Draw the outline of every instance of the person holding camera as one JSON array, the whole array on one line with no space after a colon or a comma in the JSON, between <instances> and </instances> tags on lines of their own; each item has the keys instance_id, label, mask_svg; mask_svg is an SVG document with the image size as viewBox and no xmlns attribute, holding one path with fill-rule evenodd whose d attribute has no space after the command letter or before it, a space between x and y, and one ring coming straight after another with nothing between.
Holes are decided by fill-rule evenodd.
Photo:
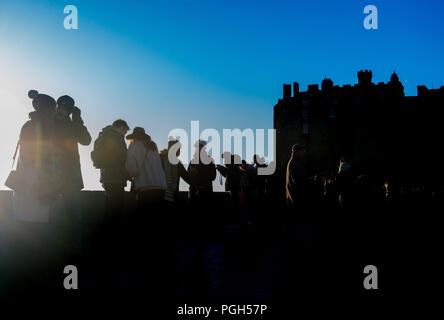
<instances>
[{"instance_id":1,"label":"person holding camera","mask_svg":"<svg viewBox=\"0 0 444 320\"><path fill-rule=\"evenodd\" d=\"M74 254L79 254L81 250L81 239L82 235L81 228L81 221L82 213L80 203L80 190L84 187L82 178L78 145L79 144L86 146L91 143L91 136L84 124L81 115L81 110L75 106L74 99L66 95L60 97L57 101L57 108L54 117L54 150L56 169L59 186L59 192L62 197L66 215L59 218L65 220L63 225L68 228L67 233L70 237L70 242L74 250Z\"/></svg>"}]
</instances>

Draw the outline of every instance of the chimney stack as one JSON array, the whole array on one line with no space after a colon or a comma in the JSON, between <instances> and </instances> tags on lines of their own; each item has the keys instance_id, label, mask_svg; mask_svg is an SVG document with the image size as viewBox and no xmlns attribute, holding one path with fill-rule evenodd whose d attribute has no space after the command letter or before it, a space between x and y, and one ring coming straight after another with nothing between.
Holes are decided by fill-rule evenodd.
<instances>
[{"instance_id":1,"label":"chimney stack","mask_svg":"<svg viewBox=\"0 0 444 320\"><path fill-rule=\"evenodd\" d=\"M291 97L291 84L284 84L283 87L283 99L287 99Z\"/></svg>"},{"instance_id":2,"label":"chimney stack","mask_svg":"<svg viewBox=\"0 0 444 320\"><path fill-rule=\"evenodd\" d=\"M299 84L297 82L293 82L293 96L296 97L299 92Z\"/></svg>"},{"instance_id":3,"label":"chimney stack","mask_svg":"<svg viewBox=\"0 0 444 320\"><path fill-rule=\"evenodd\" d=\"M418 85L417 88L417 95L420 96L426 96L428 89L425 85Z\"/></svg>"}]
</instances>

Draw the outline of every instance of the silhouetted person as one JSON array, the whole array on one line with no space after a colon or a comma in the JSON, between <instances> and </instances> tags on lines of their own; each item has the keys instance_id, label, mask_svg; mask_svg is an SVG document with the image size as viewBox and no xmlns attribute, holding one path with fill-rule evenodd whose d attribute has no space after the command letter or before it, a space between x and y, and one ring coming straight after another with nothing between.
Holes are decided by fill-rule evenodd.
<instances>
[{"instance_id":1,"label":"silhouetted person","mask_svg":"<svg viewBox=\"0 0 444 320\"><path fill-rule=\"evenodd\" d=\"M300 144L296 144L292 146L291 152L291 156L287 166L286 181L286 194L287 204L291 206L296 206L305 207L306 203L306 198L308 186L308 179L309 177L305 159L305 153L304 146Z\"/></svg>"},{"instance_id":2,"label":"silhouetted person","mask_svg":"<svg viewBox=\"0 0 444 320\"><path fill-rule=\"evenodd\" d=\"M164 197L164 200L169 203L173 203L179 200L179 183L181 178L189 184L192 182L188 173L181 162L177 159L177 164L171 163L169 159L169 152L175 152L175 158L179 157L181 145L179 141L172 139L168 141L168 147L160 151L159 154L162 162L162 166L165 173L166 180L167 186Z\"/></svg>"},{"instance_id":3,"label":"silhouetted person","mask_svg":"<svg viewBox=\"0 0 444 320\"><path fill-rule=\"evenodd\" d=\"M74 100L70 97L65 95L60 97L57 101L57 111L54 117L54 133L55 137L54 144L56 169L58 181L60 185L59 192L62 196L65 210L63 214L66 221L73 228L72 231L68 231L73 242L74 254L81 254L82 231L81 227L82 219L82 213L80 199L80 190L84 187L81 173L80 158L78 148L78 144L88 146L91 142L91 137L81 117L81 110L75 106Z\"/></svg>"},{"instance_id":4,"label":"silhouetted person","mask_svg":"<svg viewBox=\"0 0 444 320\"><path fill-rule=\"evenodd\" d=\"M19 178L13 186L13 217L17 220L18 228L14 234L14 238L10 240L13 256L11 261L19 262L18 268L14 268L13 273L7 275L13 282L13 289L23 292L22 284L27 288L34 285L44 288L49 284L45 276L49 271L48 259L54 254L53 239L51 233L50 215L55 203L57 190L55 165L53 149L53 116L57 102L51 97L31 89L27 95L32 99L32 104L35 110L29 114L29 120L21 128L19 140L19 155L16 172ZM33 281L42 281L41 285L33 282ZM36 274L41 275L36 278ZM13 293L8 291L8 295Z\"/></svg>"},{"instance_id":5,"label":"silhouetted person","mask_svg":"<svg viewBox=\"0 0 444 320\"><path fill-rule=\"evenodd\" d=\"M234 155L232 155L228 152L225 152L222 156L224 160L224 165L216 165L216 169L219 171L222 176L226 178L225 183L225 191L230 192L231 200L231 204L235 206L239 205L239 193L241 189L240 184L241 175L239 159Z\"/></svg>"},{"instance_id":6,"label":"silhouetted person","mask_svg":"<svg viewBox=\"0 0 444 320\"><path fill-rule=\"evenodd\" d=\"M152 141L150 136L146 134L144 129L140 127L135 127L132 134L126 137L130 142L126 163L126 168L131 177L134 178L135 186L139 208L141 214L147 214L150 209L162 203L167 185L165 176L156 143Z\"/></svg>"},{"instance_id":7,"label":"silhouetted person","mask_svg":"<svg viewBox=\"0 0 444 320\"><path fill-rule=\"evenodd\" d=\"M253 163L255 170L254 188L251 189L255 190L255 191L257 199L262 199L266 191L266 175L259 175L257 174L258 170L258 168L266 168L268 164L265 164L265 159L258 156L259 155L254 155L253 159Z\"/></svg>"},{"instance_id":8,"label":"silhouetted person","mask_svg":"<svg viewBox=\"0 0 444 320\"><path fill-rule=\"evenodd\" d=\"M139 127L135 127L132 133L126 137L130 140L126 164L126 168L130 175L134 179L138 208L132 237L134 237L131 245L137 248L135 260L136 264L135 268L139 270L139 275L147 272L153 276L145 279L143 276L140 280L141 287L146 287L149 285L156 294L163 296L163 285L169 275L164 272L172 265L165 260L171 256L166 248L164 239L159 241L160 238L165 236L166 215L162 207L164 197L167 186L165 175L162 166L157 146L143 128ZM147 252L150 256L147 260Z\"/></svg>"},{"instance_id":9,"label":"silhouetted person","mask_svg":"<svg viewBox=\"0 0 444 320\"><path fill-rule=\"evenodd\" d=\"M129 176L126 170L125 165L127 154L127 147L125 141L125 136L129 129L128 123L121 119L117 119L113 124L103 128L94 144L94 149L91 153L92 160L95 167L100 169L100 181L105 189L106 201L106 220L117 223L123 221L124 195L125 193L124 188L126 187Z\"/></svg>"},{"instance_id":10,"label":"silhouetted person","mask_svg":"<svg viewBox=\"0 0 444 320\"><path fill-rule=\"evenodd\" d=\"M216 177L216 168L213 159L208 154L205 147L207 142L200 140L195 143L195 152L187 170L191 178L191 183L189 191L191 201L195 203L207 203L211 201L213 190L212 182Z\"/></svg>"},{"instance_id":11,"label":"silhouetted person","mask_svg":"<svg viewBox=\"0 0 444 320\"><path fill-rule=\"evenodd\" d=\"M14 201L17 205L14 211L16 218L23 221L48 222L49 216L49 206L54 202L56 193L58 188L56 176L56 170L53 145L54 137L53 115L55 111L56 103L52 97L44 94L39 94L36 90L32 90L27 94L33 101L32 103L35 110L29 114L30 120L25 123L21 129L18 145L20 149L17 170L21 178L20 183L15 190Z\"/></svg>"},{"instance_id":12,"label":"silhouetted person","mask_svg":"<svg viewBox=\"0 0 444 320\"><path fill-rule=\"evenodd\" d=\"M343 156L340 160L338 171L336 178L336 180L338 191L338 198L339 204L343 206L348 204L353 182L353 178L351 170L351 165Z\"/></svg>"}]
</instances>

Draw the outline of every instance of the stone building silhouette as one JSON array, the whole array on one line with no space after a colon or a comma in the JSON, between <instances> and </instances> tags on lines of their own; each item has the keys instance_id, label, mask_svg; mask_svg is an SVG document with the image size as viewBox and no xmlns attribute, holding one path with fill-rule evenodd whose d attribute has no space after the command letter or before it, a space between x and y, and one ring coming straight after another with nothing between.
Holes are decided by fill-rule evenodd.
<instances>
[{"instance_id":1,"label":"stone building silhouette","mask_svg":"<svg viewBox=\"0 0 444 320\"><path fill-rule=\"evenodd\" d=\"M380 82L376 85L372 81L372 71L358 71L358 84L352 85L336 86L332 80L325 78L322 82L320 90L317 84L309 85L306 92L299 92L299 83L283 84L283 96L274 107L274 127L277 133L276 142L278 168L284 170L290 155L290 148L295 143L304 143L307 148L307 157L313 172L320 173L330 170L336 170L339 159L344 156L351 161L356 173L363 173L382 178L395 178L411 182L436 177L442 177L442 165L444 159L440 154L439 149L443 140L442 120L444 104L444 86L439 89L429 89L424 86L418 86L418 95L410 97L404 96L404 88L395 71L388 83Z\"/></svg>"}]
</instances>

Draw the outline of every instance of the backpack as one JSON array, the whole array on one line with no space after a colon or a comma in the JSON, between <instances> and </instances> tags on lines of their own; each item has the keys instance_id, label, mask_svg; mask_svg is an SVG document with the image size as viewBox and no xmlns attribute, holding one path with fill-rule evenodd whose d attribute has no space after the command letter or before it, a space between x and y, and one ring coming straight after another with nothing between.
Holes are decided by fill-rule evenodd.
<instances>
[{"instance_id":1,"label":"backpack","mask_svg":"<svg viewBox=\"0 0 444 320\"><path fill-rule=\"evenodd\" d=\"M107 136L105 133L101 132L98 137L95 141L93 150L91 152L91 159L95 168L100 169L108 167L109 161L109 156L107 150L106 144Z\"/></svg>"}]
</instances>

